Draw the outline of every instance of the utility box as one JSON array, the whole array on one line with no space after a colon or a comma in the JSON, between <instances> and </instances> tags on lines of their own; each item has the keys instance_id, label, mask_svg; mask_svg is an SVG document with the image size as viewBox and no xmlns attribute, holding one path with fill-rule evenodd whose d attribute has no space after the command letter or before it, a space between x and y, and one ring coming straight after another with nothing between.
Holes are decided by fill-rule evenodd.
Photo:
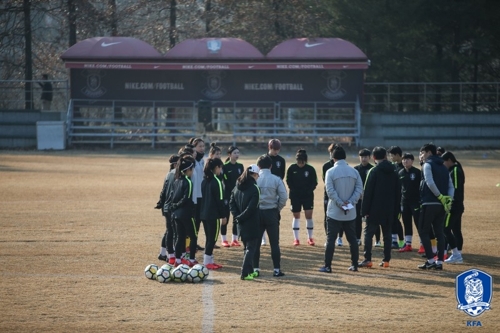
<instances>
[{"instance_id":1,"label":"utility box","mask_svg":"<svg viewBox=\"0 0 500 333\"><path fill-rule=\"evenodd\" d=\"M56 150L64 150L66 147L66 125L64 121L37 121L37 150L47 150L51 149Z\"/></svg>"}]
</instances>

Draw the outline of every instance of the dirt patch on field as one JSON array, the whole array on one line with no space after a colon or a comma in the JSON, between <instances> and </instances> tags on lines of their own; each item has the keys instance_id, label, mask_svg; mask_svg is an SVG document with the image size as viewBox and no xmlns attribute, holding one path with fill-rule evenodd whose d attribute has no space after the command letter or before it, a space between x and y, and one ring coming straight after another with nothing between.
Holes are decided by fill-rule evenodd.
<instances>
[{"instance_id":1,"label":"dirt patch on field","mask_svg":"<svg viewBox=\"0 0 500 333\"><path fill-rule=\"evenodd\" d=\"M145 279L143 269L149 263L160 264L157 257L165 223L158 210L154 210L168 165L166 155L105 152L0 152L0 294L0 331L100 332L104 331L233 332L370 332L421 332L428 331L455 332L471 330L466 325L467 320L480 320L484 330L491 332L500 329L499 316L495 308L474 319L456 309L455 276L471 268L478 268L492 275L495 282L500 280L500 256L498 250L499 223L500 169L498 165L500 158L498 152L456 153L466 172L466 211L463 217L464 247L462 265L446 265L442 272L422 272L415 267L424 261L417 253L394 253L390 268L363 269L356 273L348 272L350 257L347 244L336 248L332 275L317 272L323 261L325 236L323 230L322 180L316 190L314 215L316 246L292 247L291 215L288 204L282 213L281 232L282 267L287 276L273 278L269 246L263 247L261 259L262 275L255 281L240 281L239 274L243 254L241 248L223 248L215 250L216 261L224 265L223 270L212 272L208 281L200 284L163 284ZM327 153L310 156L310 162L321 176L321 166L327 159ZM246 153L240 161L246 165L254 162L259 153ZM301 218L301 238L306 241L305 219ZM374 260L382 259L381 249L375 249ZM351 153L347 161L352 165L358 162ZM494 296L498 295L499 286L494 284ZM204 243L204 232L200 231L200 240ZM418 248L418 235L412 243ZM287 164L294 162L289 156Z\"/></svg>"}]
</instances>

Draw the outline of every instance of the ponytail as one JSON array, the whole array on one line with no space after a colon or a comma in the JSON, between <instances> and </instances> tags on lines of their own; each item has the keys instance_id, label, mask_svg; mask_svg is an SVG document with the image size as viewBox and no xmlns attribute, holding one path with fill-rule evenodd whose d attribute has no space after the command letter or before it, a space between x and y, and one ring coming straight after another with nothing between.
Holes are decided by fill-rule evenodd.
<instances>
[{"instance_id":1,"label":"ponytail","mask_svg":"<svg viewBox=\"0 0 500 333\"><path fill-rule=\"evenodd\" d=\"M223 166L223 162L218 158L209 158L208 160L207 158L204 168L204 178L208 180L210 180L215 176L214 172L213 172L216 167L221 167Z\"/></svg>"},{"instance_id":2,"label":"ponytail","mask_svg":"<svg viewBox=\"0 0 500 333\"><path fill-rule=\"evenodd\" d=\"M193 157L188 155L184 155L186 156L181 156L177 162L176 166L175 179L179 179L184 175L185 171L189 170L194 168L195 162Z\"/></svg>"}]
</instances>

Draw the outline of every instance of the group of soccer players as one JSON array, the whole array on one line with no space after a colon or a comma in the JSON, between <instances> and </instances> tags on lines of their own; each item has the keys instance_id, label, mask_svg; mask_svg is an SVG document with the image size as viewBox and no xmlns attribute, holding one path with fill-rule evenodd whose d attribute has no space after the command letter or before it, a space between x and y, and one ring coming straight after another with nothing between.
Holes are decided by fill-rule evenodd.
<instances>
[{"instance_id":1,"label":"group of soccer players","mask_svg":"<svg viewBox=\"0 0 500 333\"><path fill-rule=\"evenodd\" d=\"M314 227L313 216L314 192L318 184L316 171L308 162L307 152L302 149L297 151L294 162L287 169L285 159L279 155L282 143L277 139L270 139L267 153L260 157L257 164L246 168L238 161L240 150L232 145L227 150L227 158L222 162L222 149L211 143L208 157L204 160L205 142L200 138L192 138L178 153L169 157L170 169L166 176L156 208L161 210L166 222L166 228L158 258L174 265L185 264L192 266L198 263L195 252L204 250L203 262L208 269L215 270L223 266L214 262L213 251L220 233L222 247L240 246L240 238L247 253L251 250L251 258L246 258L242 270L242 279L251 280L259 275L258 259L261 245L267 245L265 230L269 236L274 266L273 276L283 276L280 266L279 235L273 234L272 239L265 221L270 212L261 208L254 227L259 231L258 246L255 245L253 232L248 236L249 221L245 226L242 212L249 210L259 210L251 207L237 207L251 203L244 200L245 192L238 193L245 182L259 184L259 174L264 176L266 186L276 187L276 202L261 202L264 206L273 208L271 221L276 220L279 229L280 211L288 198L281 187L285 182L288 187L292 214L293 246L299 246L300 216L303 210L306 224L308 246L315 246L313 234ZM463 243L461 228L461 218L464 210L463 193L465 178L462 167L453 154L428 143L421 148L419 159L422 171L413 165L415 158L411 153L404 153L399 146L390 147L387 152L398 178L398 198L400 203L391 225L391 248L400 252L412 252L413 222L419 232L421 241L418 252L428 259L419 269L442 269L443 260L448 263L459 263L463 261L461 254ZM371 150L361 149L359 153L360 163L353 168L358 171L363 185L374 165L370 164ZM358 246L362 245L362 196L356 205L355 227ZM322 167L322 177L324 182L326 172L336 165L332 155L338 145L333 143L327 148L331 158ZM327 234L327 206L329 198L325 186L324 201L324 227ZM197 241L201 223L206 236L205 248L201 247ZM231 241L227 237L227 228L231 213L233 217ZM381 246L379 227L375 233L376 246ZM342 247L342 230L340 230L336 243ZM451 256L446 259L445 246L452 251ZM275 179L262 172L268 168ZM372 267L365 263L361 262L359 266Z\"/></svg>"}]
</instances>

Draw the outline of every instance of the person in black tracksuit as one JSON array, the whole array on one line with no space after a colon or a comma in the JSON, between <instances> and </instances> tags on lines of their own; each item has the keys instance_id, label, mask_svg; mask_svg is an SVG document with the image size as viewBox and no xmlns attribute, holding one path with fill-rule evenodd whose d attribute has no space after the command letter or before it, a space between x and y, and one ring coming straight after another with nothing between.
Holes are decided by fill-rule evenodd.
<instances>
[{"instance_id":1,"label":"person in black tracksuit","mask_svg":"<svg viewBox=\"0 0 500 333\"><path fill-rule=\"evenodd\" d=\"M318 183L316 172L314 168L307 163L308 158L305 150L299 149L296 154L296 159L297 163L293 164L287 169L286 182L289 188L289 195L291 203L291 210L293 214L292 229L293 229L294 239L293 245L296 246L300 245L299 237L300 221L300 213L303 208L305 217L308 236L308 240L307 243L313 247L315 244L313 234L314 223L312 218L313 214L314 196L314 191Z\"/></svg>"},{"instance_id":2,"label":"person in black tracksuit","mask_svg":"<svg viewBox=\"0 0 500 333\"><path fill-rule=\"evenodd\" d=\"M401 185L401 216L404 224L405 246L400 248L399 252L412 252L412 238L413 234L412 217L417 229L418 229L418 225L420 209L420 193L421 171L413 166L414 156L410 153L405 153L402 160L405 167L398 172Z\"/></svg>"},{"instance_id":3,"label":"person in black tracksuit","mask_svg":"<svg viewBox=\"0 0 500 333\"><path fill-rule=\"evenodd\" d=\"M444 223L446 214L449 210L454 194L454 188L448 170L444 165L443 159L436 155L437 151L435 144L424 144L420 150L419 159L424 162L422 166L422 179L420 188L421 210L419 220L419 233L427 260L424 264L418 266L419 269L431 269L442 270L445 251ZM433 230L437 241L437 261L429 237L430 230Z\"/></svg>"},{"instance_id":4,"label":"person in black tracksuit","mask_svg":"<svg viewBox=\"0 0 500 333\"><path fill-rule=\"evenodd\" d=\"M222 175L224 183L225 198L226 208L226 218L229 223L230 210L229 209L229 199L238 179L244 171L244 166L240 163L236 161L239 159L240 153L238 147L234 146L230 146L227 151L228 155L227 159L226 159L222 169ZM232 237L231 242L228 242L227 238L227 224L221 226L221 230L222 246L225 247L236 246L240 246L238 239L238 234L237 227L233 219L232 230Z\"/></svg>"},{"instance_id":5,"label":"person in black tracksuit","mask_svg":"<svg viewBox=\"0 0 500 333\"><path fill-rule=\"evenodd\" d=\"M254 163L247 168L239 178L236 186L232 193L230 200L230 209L238 228L244 247L244 258L241 270L241 280L254 280L254 272L253 261L257 247L262 235L260 230L259 205L260 195L256 180L259 176L259 168Z\"/></svg>"},{"instance_id":6,"label":"person in black tracksuit","mask_svg":"<svg viewBox=\"0 0 500 333\"><path fill-rule=\"evenodd\" d=\"M462 215L464 211L464 191L465 175L462 166L456 159L452 152L447 151L442 156L445 165L449 170L452 182L455 189L453 201L450 211L446 218L444 231L446 239L452 251L452 255L444 261L447 263L462 263L463 261L462 255L463 239L461 228L462 220Z\"/></svg>"},{"instance_id":7,"label":"person in black tracksuit","mask_svg":"<svg viewBox=\"0 0 500 333\"><path fill-rule=\"evenodd\" d=\"M206 239L204 259L204 265L209 269L217 269L222 268L222 266L214 263L213 256L213 251L218 235L220 224L224 225L227 223L226 216L224 190L222 182L218 177L222 170L223 162L218 158L210 158L205 162L204 173L204 178L202 182L202 195L200 217L206 227Z\"/></svg>"},{"instance_id":8,"label":"person in black tracksuit","mask_svg":"<svg viewBox=\"0 0 500 333\"><path fill-rule=\"evenodd\" d=\"M391 258L391 227L394 220L395 216L399 210L400 198L400 188L398 176L395 172L394 167L387 159L386 150L382 147L375 147L372 152L376 165L368 173L365 184L362 205L361 214L366 217L366 224L364 236L364 261L359 263L359 267L372 267L372 239L375 232L381 225L384 241L384 256L380 266L383 267L389 267L389 262Z\"/></svg>"},{"instance_id":9,"label":"person in black tracksuit","mask_svg":"<svg viewBox=\"0 0 500 333\"><path fill-rule=\"evenodd\" d=\"M283 179L285 178L286 170L286 163L284 158L279 155L281 148L281 144L280 140L276 139L271 139L268 143L268 151L267 155L271 158L273 162L271 170L271 173Z\"/></svg>"},{"instance_id":10,"label":"person in black tracksuit","mask_svg":"<svg viewBox=\"0 0 500 333\"><path fill-rule=\"evenodd\" d=\"M403 226L400 220L399 211L398 211L393 222L392 228L392 249L398 249L405 245L399 243L398 240L402 243L404 240ZM398 146L391 146L387 151L390 158L394 165L396 174L399 174L400 170L404 169L402 162L402 154L403 156L402 149Z\"/></svg>"},{"instance_id":11,"label":"person in black tracksuit","mask_svg":"<svg viewBox=\"0 0 500 333\"><path fill-rule=\"evenodd\" d=\"M160 253L158 257L159 260L169 261L171 264L175 263L175 257L173 245L175 231L174 224L172 220L171 216L168 212L168 205L171 203L166 201L171 200L171 193L175 179L175 166L179 158L179 155L171 155L169 159L170 167L170 171L166 175L160 197L155 209L161 209L166 222L166 229L163 237L162 237ZM167 202L167 209L164 208Z\"/></svg>"},{"instance_id":12,"label":"person in black tracksuit","mask_svg":"<svg viewBox=\"0 0 500 333\"><path fill-rule=\"evenodd\" d=\"M194 218L195 208L192 198L193 194L193 185L190 178L193 173L195 162L193 156L182 156L178 162L176 168L176 179L173 185L172 200L169 208L176 227L177 234L177 238L175 246L175 266L182 263L192 267L197 261L193 258L196 252L197 240L197 230ZM184 258L186 246L186 236L190 236L190 260Z\"/></svg>"},{"instance_id":13,"label":"person in black tracksuit","mask_svg":"<svg viewBox=\"0 0 500 333\"><path fill-rule=\"evenodd\" d=\"M355 168L360 175L363 185L364 186L368 172L374 166L368 162L370 161L371 153L367 148L359 150L359 154L360 164L353 167ZM356 205L356 234L359 246L361 245L362 223L361 207L362 203L362 195L360 199ZM376 242L378 243L380 240L380 227L375 233Z\"/></svg>"}]
</instances>

